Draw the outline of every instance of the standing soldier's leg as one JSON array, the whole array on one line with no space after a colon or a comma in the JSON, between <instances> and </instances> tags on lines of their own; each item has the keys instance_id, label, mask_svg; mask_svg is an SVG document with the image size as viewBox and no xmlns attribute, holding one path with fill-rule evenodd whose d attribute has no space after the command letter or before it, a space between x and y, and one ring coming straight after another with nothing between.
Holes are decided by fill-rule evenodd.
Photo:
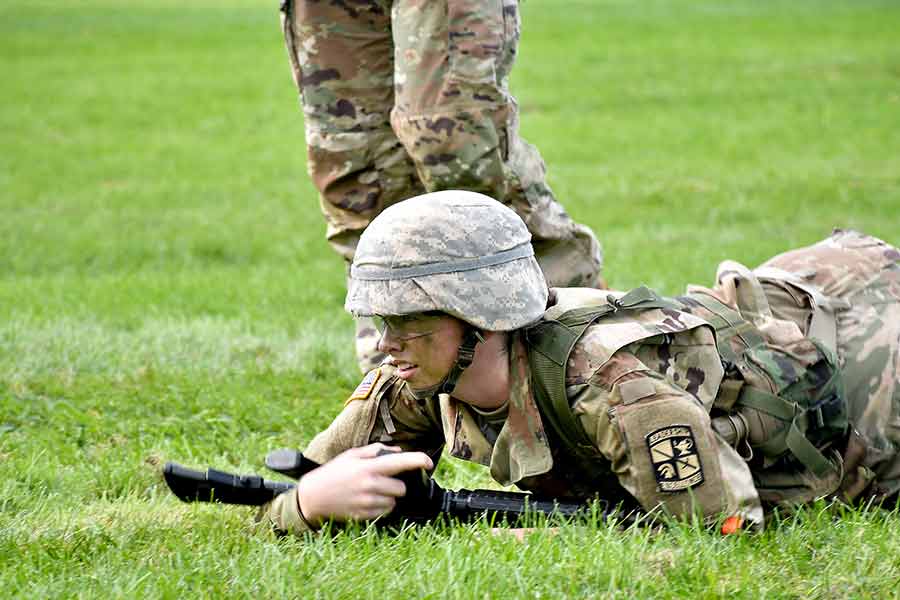
<instances>
[{"instance_id":1,"label":"standing soldier's leg","mask_svg":"<svg viewBox=\"0 0 900 600\"><path fill-rule=\"evenodd\" d=\"M518 0L397 0L394 4L393 30L396 52L396 105L390 122L414 161L421 180L429 191L458 188L481 192L506 203L522 217L532 234L538 261L552 286L597 286L600 277L601 255L599 244L590 229L571 220L545 183L545 167L536 149L517 135L517 107L506 83L515 57L519 33Z\"/></svg>"},{"instance_id":2,"label":"standing soldier's leg","mask_svg":"<svg viewBox=\"0 0 900 600\"><path fill-rule=\"evenodd\" d=\"M351 260L360 234L370 221L387 206L424 191L412 162L390 126L390 111L394 104L393 85L393 48L390 19L391 0L344 3L309 0L286 0L282 7L285 38L294 77L301 94L305 124L309 174L320 193L320 204L327 223L327 237L333 248L347 260ZM372 361L377 363L375 330L366 323L357 323L357 355L364 370Z\"/></svg>"}]
</instances>

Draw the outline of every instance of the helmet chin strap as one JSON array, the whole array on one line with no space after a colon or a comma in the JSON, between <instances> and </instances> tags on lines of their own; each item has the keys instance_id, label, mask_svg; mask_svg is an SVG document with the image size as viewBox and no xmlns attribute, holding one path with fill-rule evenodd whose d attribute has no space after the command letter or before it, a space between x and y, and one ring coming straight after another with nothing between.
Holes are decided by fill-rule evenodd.
<instances>
[{"instance_id":1,"label":"helmet chin strap","mask_svg":"<svg viewBox=\"0 0 900 600\"><path fill-rule=\"evenodd\" d=\"M458 349L457 359L443 380L427 388L415 389L409 388L413 396L419 400L428 400L437 393L452 394L461 375L471 364L474 358L476 344L484 342L484 338L476 328L468 327L465 332L461 343Z\"/></svg>"},{"instance_id":2,"label":"helmet chin strap","mask_svg":"<svg viewBox=\"0 0 900 600\"><path fill-rule=\"evenodd\" d=\"M458 353L456 361L441 384L439 390L441 393L452 394L462 373L470 366L474 358L476 345L480 342L484 342L484 338L478 330L472 327L467 328L462 341L458 349Z\"/></svg>"}]
</instances>

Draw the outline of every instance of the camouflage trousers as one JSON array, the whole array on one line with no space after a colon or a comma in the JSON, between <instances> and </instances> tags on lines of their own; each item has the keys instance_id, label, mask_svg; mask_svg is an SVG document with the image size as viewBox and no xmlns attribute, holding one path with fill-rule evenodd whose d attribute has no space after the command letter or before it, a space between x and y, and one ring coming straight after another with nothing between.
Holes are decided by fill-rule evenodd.
<instances>
[{"instance_id":1,"label":"camouflage trousers","mask_svg":"<svg viewBox=\"0 0 900 600\"><path fill-rule=\"evenodd\" d=\"M771 259L755 271L762 283L773 314L776 318L795 321L804 333L823 339L831 337L837 351L849 406L850 421L862 443L858 449L850 448L845 456L845 486L856 487L849 496L860 494L880 501L895 496L900 488L900 250L880 240L852 231L838 231L830 237L812 246L788 252ZM826 318L817 324L816 314L824 309ZM810 330L822 325L819 332Z\"/></svg>"},{"instance_id":2,"label":"camouflage trousers","mask_svg":"<svg viewBox=\"0 0 900 600\"><path fill-rule=\"evenodd\" d=\"M551 286L599 286L602 257L599 243L589 228L573 221L557 201L545 180L545 166L537 150L518 135L517 105L508 88L508 77L516 55L520 26L517 0L285 0L282 6L282 25L295 81L300 91L305 123L309 173L320 194L320 206L327 223L327 238L335 250L350 261L362 230L387 206L427 191L465 189L484 193L510 206L522 217L532 235L537 258ZM367 367L374 359L375 330L360 322L357 335L360 364Z\"/></svg>"}]
</instances>

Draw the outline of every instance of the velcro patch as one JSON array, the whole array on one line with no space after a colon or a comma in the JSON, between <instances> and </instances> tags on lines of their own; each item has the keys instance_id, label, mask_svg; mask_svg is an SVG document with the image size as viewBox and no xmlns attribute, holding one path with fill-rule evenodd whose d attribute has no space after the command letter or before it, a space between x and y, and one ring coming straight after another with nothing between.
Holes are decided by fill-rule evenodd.
<instances>
[{"instance_id":1,"label":"velcro patch","mask_svg":"<svg viewBox=\"0 0 900 600\"><path fill-rule=\"evenodd\" d=\"M381 374L381 368L377 368L365 374L366 375L348 399L345 404L355 400L364 400L368 398L379 379Z\"/></svg>"},{"instance_id":2,"label":"velcro patch","mask_svg":"<svg viewBox=\"0 0 900 600\"><path fill-rule=\"evenodd\" d=\"M653 381L649 378L645 377L638 378L623 382L617 385L623 403L627 405L647 397L654 395L656 391Z\"/></svg>"},{"instance_id":3,"label":"velcro patch","mask_svg":"<svg viewBox=\"0 0 900 600\"><path fill-rule=\"evenodd\" d=\"M655 430L647 435L646 439L657 484L658 490L664 492L678 492L699 485L704 481L703 472L694 437L691 428L685 425L673 425Z\"/></svg>"}]
</instances>

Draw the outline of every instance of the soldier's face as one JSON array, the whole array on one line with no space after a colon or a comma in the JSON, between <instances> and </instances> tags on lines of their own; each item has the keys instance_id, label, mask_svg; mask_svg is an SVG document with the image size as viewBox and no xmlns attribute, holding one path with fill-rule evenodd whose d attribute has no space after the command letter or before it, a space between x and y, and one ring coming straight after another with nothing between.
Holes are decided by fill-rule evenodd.
<instances>
[{"instance_id":1,"label":"soldier's face","mask_svg":"<svg viewBox=\"0 0 900 600\"><path fill-rule=\"evenodd\" d=\"M443 380L455 361L458 349L463 337L465 326L460 320L441 313L418 313L420 314L386 317L376 317L375 322L381 334L378 346L379 351L389 355L391 363L398 368L398 376L406 381L413 390L423 390L434 386Z\"/></svg>"}]
</instances>

